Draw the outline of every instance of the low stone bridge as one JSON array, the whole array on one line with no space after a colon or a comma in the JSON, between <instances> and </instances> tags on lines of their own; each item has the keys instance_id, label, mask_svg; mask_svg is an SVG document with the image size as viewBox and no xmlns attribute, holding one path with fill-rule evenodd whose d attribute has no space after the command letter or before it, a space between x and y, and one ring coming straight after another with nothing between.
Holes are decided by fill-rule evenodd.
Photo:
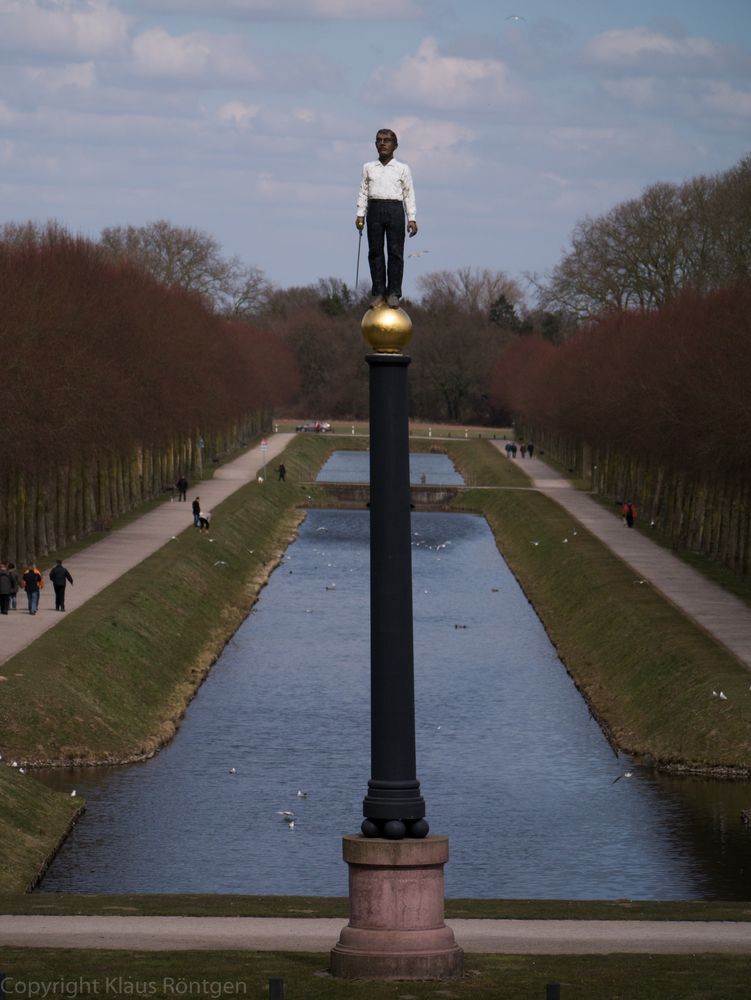
<instances>
[{"instance_id":1,"label":"low stone bridge","mask_svg":"<svg viewBox=\"0 0 751 1000\"><path fill-rule=\"evenodd\" d=\"M412 506L416 509L446 509L464 488L459 486L435 485L418 484L410 486L411 500ZM324 490L340 503L358 507L367 507L370 499L370 488L368 483L326 483L316 482L316 487Z\"/></svg>"}]
</instances>

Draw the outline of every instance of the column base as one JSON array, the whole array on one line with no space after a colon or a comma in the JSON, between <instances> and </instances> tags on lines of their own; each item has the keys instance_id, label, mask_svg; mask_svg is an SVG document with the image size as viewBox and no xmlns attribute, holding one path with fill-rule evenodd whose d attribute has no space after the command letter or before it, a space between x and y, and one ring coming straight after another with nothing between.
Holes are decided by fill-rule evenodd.
<instances>
[{"instance_id":1,"label":"column base","mask_svg":"<svg viewBox=\"0 0 751 1000\"><path fill-rule=\"evenodd\" d=\"M443 867L448 859L448 837L432 835L420 840L390 840L347 835L343 839L343 856L349 867L350 920L331 952L331 971L336 977L391 980L459 978L463 973L463 951L456 943L453 931L444 924L444 888Z\"/></svg>"}]
</instances>

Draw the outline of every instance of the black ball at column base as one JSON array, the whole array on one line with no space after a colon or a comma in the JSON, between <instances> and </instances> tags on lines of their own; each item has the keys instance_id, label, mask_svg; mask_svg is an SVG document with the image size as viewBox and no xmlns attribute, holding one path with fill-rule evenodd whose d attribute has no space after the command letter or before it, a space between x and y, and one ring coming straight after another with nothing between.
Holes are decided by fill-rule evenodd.
<instances>
[{"instance_id":1,"label":"black ball at column base","mask_svg":"<svg viewBox=\"0 0 751 1000\"><path fill-rule=\"evenodd\" d=\"M410 822L407 828L407 835L409 838L420 839L425 838L429 831L429 823L423 818Z\"/></svg>"},{"instance_id":2,"label":"black ball at column base","mask_svg":"<svg viewBox=\"0 0 751 1000\"><path fill-rule=\"evenodd\" d=\"M383 827L383 836L387 839L399 840L405 838L407 830L405 823L400 820L388 820Z\"/></svg>"},{"instance_id":3,"label":"black ball at column base","mask_svg":"<svg viewBox=\"0 0 751 1000\"><path fill-rule=\"evenodd\" d=\"M366 818L361 825L361 833L367 838L381 837L381 829L379 824L373 820Z\"/></svg>"}]
</instances>

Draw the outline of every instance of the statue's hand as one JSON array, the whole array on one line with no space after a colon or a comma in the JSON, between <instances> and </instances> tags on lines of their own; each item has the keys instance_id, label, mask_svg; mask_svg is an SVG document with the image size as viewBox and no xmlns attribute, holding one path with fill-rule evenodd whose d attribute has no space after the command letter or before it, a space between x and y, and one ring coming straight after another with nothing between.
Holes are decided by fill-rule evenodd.
<instances>
[{"instance_id":1,"label":"statue's hand","mask_svg":"<svg viewBox=\"0 0 751 1000\"><path fill-rule=\"evenodd\" d=\"M356 228L361 231L363 230L365 223L365 219L361 216L357 216L355 222Z\"/></svg>"},{"instance_id":2,"label":"statue's hand","mask_svg":"<svg viewBox=\"0 0 751 1000\"><path fill-rule=\"evenodd\" d=\"M408 222L407 227L408 232L410 237L414 237L418 231L418 227L416 221L413 220Z\"/></svg>"}]
</instances>

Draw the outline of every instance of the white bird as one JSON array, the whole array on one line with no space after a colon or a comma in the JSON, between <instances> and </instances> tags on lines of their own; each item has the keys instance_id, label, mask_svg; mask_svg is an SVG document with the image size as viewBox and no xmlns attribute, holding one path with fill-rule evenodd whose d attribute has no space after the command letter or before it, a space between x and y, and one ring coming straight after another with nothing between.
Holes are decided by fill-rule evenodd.
<instances>
[{"instance_id":1,"label":"white bird","mask_svg":"<svg viewBox=\"0 0 751 1000\"><path fill-rule=\"evenodd\" d=\"M233 774L232 775L236 774L236 769L235 767L231 767L229 770L229 774Z\"/></svg>"},{"instance_id":2,"label":"white bird","mask_svg":"<svg viewBox=\"0 0 751 1000\"><path fill-rule=\"evenodd\" d=\"M18 770L20 774L26 774L26 769L22 767L21 766Z\"/></svg>"},{"instance_id":3,"label":"white bird","mask_svg":"<svg viewBox=\"0 0 751 1000\"><path fill-rule=\"evenodd\" d=\"M721 689L718 696L720 700L727 700L727 697Z\"/></svg>"},{"instance_id":4,"label":"white bird","mask_svg":"<svg viewBox=\"0 0 751 1000\"><path fill-rule=\"evenodd\" d=\"M299 799L306 799L308 795L308 792L301 789L298 789L296 796Z\"/></svg>"},{"instance_id":5,"label":"white bird","mask_svg":"<svg viewBox=\"0 0 751 1000\"><path fill-rule=\"evenodd\" d=\"M11 767L16 768L19 766L17 761L13 760L11 764Z\"/></svg>"},{"instance_id":6,"label":"white bird","mask_svg":"<svg viewBox=\"0 0 751 1000\"><path fill-rule=\"evenodd\" d=\"M287 819L288 830L289 829L294 829L295 825L295 820L293 819Z\"/></svg>"},{"instance_id":7,"label":"white bird","mask_svg":"<svg viewBox=\"0 0 751 1000\"><path fill-rule=\"evenodd\" d=\"M518 21L516 22L522 21L526 22L525 18L519 15L510 15L505 18L505 20Z\"/></svg>"},{"instance_id":8,"label":"white bird","mask_svg":"<svg viewBox=\"0 0 751 1000\"><path fill-rule=\"evenodd\" d=\"M531 543L534 546L539 546L540 543L539 540L532 540Z\"/></svg>"},{"instance_id":9,"label":"white bird","mask_svg":"<svg viewBox=\"0 0 751 1000\"><path fill-rule=\"evenodd\" d=\"M224 566L228 565L226 561L221 560L217 560L214 564L215 567L220 565Z\"/></svg>"},{"instance_id":10,"label":"white bird","mask_svg":"<svg viewBox=\"0 0 751 1000\"><path fill-rule=\"evenodd\" d=\"M328 591L334 590L336 589L336 585L335 583L331 583L331 584L326 586L325 589Z\"/></svg>"},{"instance_id":11,"label":"white bird","mask_svg":"<svg viewBox=\"0 0 751 1000\"><path fill-rule=\"evenodd\" d=\"M642 585L646 583L647 581L643 579L638 579L632 582Z\"/></svg>"},{"instance_id":12,"label":"white bird","mask_svg":"<svg viewBox=\"0 0 751 1000\"><path fill-rule=\"evenodd\" d=\"M75 789L71 791L70 796L71 797L76 797L77 793Z\"/></svg>"},{"instance_id":13,"label":"white bird","mask_svg":"<svg viewBox=\"0 0 751 1000\"><path fill-rule=\"evenodd\" d=\"M425 249L423 250L417 251L409 253L408 256L410 258L414 257L417 258L421 257L426 254L430 253L430 249Z\"/></svg>"},{"instance_id":14,"label":"white bird","mask_svg":"<svg viewBox=\"0 0 751 1000\"><path fill-rule=\"evenodd\" d=\"M172 536L171 537L172 540L177 540L177 536L174 535Z\"/></svg>"},{"instance_id":15,"label":"white bird","mask_svg":"<svg viewBox=\"0 0 751 1000\"><path fill-rule=\"evenodd\" d=\"M282 816L286 820L294 819L296 815L292 812L287 810L278 810L276 814Z\"/></svg>"},{"instance_id":16,"label":"white bird","mask_svg":"<svg viewBox=\"0 0 751 1000\"><path fill-rule=\"evenodd\" d=\"M568 538L564 538L563 541L563 543L568 543Z\"/></svg>"},{"instance_id":17,"label":"white bird","mask_svg":"<svg viewBox=\"0 0 751 1000\"><path fill-rule=\"evenodd\" d=\"M632 777L632 773L631 771L627 771L615 778L611 783L615 783L622 778L627 778L627 779Z\"/></svg>"}]
</instances>

